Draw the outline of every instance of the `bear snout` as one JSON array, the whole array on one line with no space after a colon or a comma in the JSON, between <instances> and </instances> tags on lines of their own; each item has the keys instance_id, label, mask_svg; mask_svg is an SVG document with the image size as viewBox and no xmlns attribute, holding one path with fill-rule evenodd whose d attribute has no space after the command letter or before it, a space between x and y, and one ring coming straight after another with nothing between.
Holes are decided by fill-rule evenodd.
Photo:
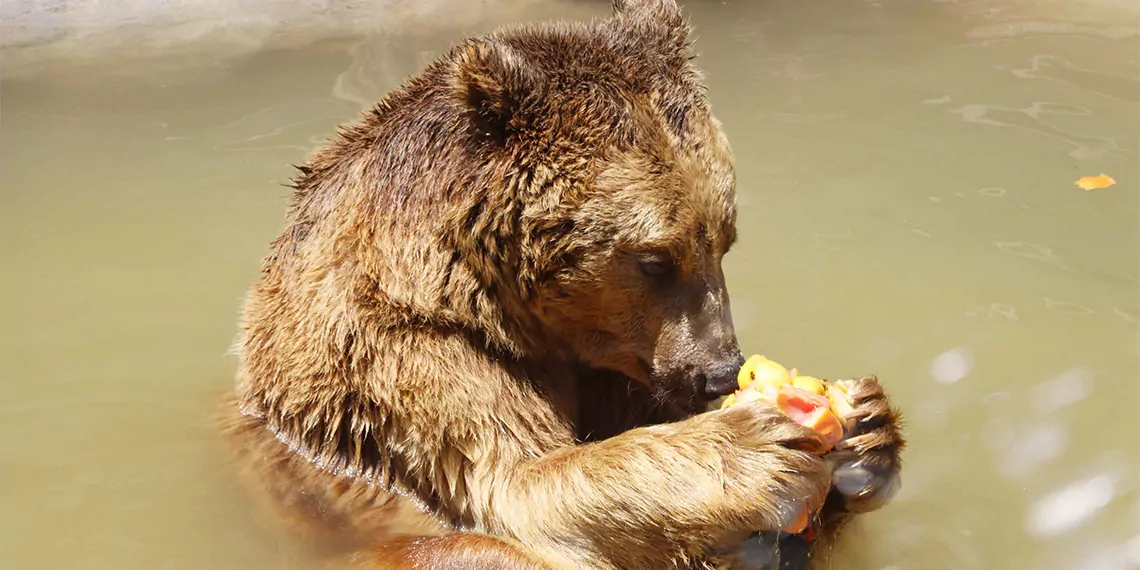
<instances>
[{"instance_id":1,"label":"bear snout","mask_svg":"<svg viewBox=\"0 0 1140 570\"><path fill-rule=\"evenodd\" d=\"M744 362L743 356L737 353L728 358L718 361L701 373L698 379L698 392L706 398L710 400L733 393L737 388L737 375Z\"/></svg>"}]
</instances>

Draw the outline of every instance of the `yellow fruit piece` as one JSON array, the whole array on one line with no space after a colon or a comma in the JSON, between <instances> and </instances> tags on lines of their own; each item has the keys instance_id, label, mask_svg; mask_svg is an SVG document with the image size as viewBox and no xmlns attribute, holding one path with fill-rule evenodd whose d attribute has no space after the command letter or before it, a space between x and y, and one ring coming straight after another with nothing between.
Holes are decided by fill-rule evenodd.
<instances>
[{"instance_id":1,"label":"yellow fruit piece","mask_svg":"<svg viewBox=\"0 0 1140 570\"><path fill-rule=\"evenodd\" d=\"M782 385L791 382L790 372L783 366L776 362L772 361L761 355L754 355L747 360L738 374L738 385L741 390L753 389L768 386L778 389ZM754 383L760 385L754 387Z\"/></svg>"},{"instance_id":2,"label":"yellow fruit piece","mask_svg":"<svg viewBox=\"0 0 1140 570\"><path fill-rule=\"evenodd\" d=\"M779 363L770 360L766 360L758 364L755 370L754 382L760 386L770 386L774 388L778 388L791 382L791 377L789 371Z\"/></svg>"},{"instance_id":3,"label":"yellow fruit piece","mask_svg":"<svg viewBox=\"0 0 1140 570\"><path fill-rule=\"evenodd\" d=\"M826 394L830 403L830 409L840 420L846 423L848 417L855 411L849 400L846 392L843 388L836 384L831 384L826 387Z\"/></svg>"},{"instance_id":4,"label":"yellow fruit piece","mask_svg":"<svg viewBox=\"0 0 1140 570\"><path fill-rule=\"evenodd\" d=\"M743 404L755 402L766 401L766 394L754 389L752 390L746 390L737 392L737 396L736 403Z\"/></svg>"},{"instance_id":5,"label":"yellow fruit piece","mask_svg":"<svg viewBox=\"0 0 1140 570\"><path fill-rule=\"evenodd\" d=\"M809 376L800 376L798 375L792 378L792 383L794 387L819 395L824 395L826 391L826 387L823 381L817 378Z\"/></svg>"},{"instance_id":6,"label":"yellow fruit piece","mask_svg":"<svg viewBox=\"0 0 1140 570\"><path fill-rule=\"evenodd\" d=\"M738 372L738 388L741 390L748 390L754 380L756 364L767 359L760 355L753 355L747 359Z\"/></svg>"},{"instance_id":7,"label":"yellow fruit piece","mask_svg":"<svg viewBox=\"0 0 1140 570\"><path fill-rule=\"evenodd\" d=\"M752 389L740 390L726 397L721 406L721 409L726 409L734 405L746 404L756 402L767 402L775 396L768 398L769 394L756 389L760 385L754 385Z\"/></svg>"}]
</instances>

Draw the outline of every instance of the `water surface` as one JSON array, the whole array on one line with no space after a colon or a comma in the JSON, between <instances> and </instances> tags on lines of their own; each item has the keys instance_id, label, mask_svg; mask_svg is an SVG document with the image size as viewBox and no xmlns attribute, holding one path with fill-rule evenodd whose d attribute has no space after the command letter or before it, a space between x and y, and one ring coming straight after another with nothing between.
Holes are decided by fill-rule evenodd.
<instances>
[{"instance_id":1,"label":"water surface","mask_svg":"<svg viewBox=\"0 0 1140 570\"><path fill-rule=\"evenodd\" d=\"M889 508L865 517L861 535L876 542L849 562L858 569L1088 568L1110 570L1140 567L1140 428L1140 8L1129 1L687 1L716 113L724 122L738 159L741 239L725 267L743 347L824 377L877 373L909 418L904 490ZM0 522L0 558L11 568L80 569L305 568L307 554L260 522L228 479L219 444L207 421L214 397L232 384L233 360L227 354L242 297L282 220L290 168L334 129L463 35L530 16L517 12L360 35L357 30L313 43L301 25L288 49L210 52L209 45L171 55L133 51L98 59L25 59L0 86L0 223L6 276L0 287L9 326L0 331L6 371L0 417L5 512ZM538 17L603 15L603 4L544 4ZM1117 178L1117 186L1088 193L1073 186L1076 178L1103 172Z\"/></svg>"}]
</instances>

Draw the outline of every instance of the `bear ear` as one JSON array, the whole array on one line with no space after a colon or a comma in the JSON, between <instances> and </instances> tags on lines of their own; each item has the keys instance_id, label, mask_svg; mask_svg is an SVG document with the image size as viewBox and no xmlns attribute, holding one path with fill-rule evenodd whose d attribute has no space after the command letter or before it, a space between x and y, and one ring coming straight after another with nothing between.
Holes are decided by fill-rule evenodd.
<instances>
[{"instance_id":1,"label":"bear ear","mask_svg":"<svg viewBox=\"0 0 1140 570\"><path fill-rule=\"evenodd\" d=\"M672 23L680 18L680 9L674 0L612 0L612 6L615 16L636 19L651 20Z\"/></svg>"},{"instance_id":2,"label":"bear ear","mask_svg":"<svg viewBox=\"0 0 1140 570\"><path fill-rule=\"evenodd\" d=\"M468 108L474 132L483 137L503 141L512 133L526 126L527 105L542 88L541 72L510 46L485 38L470 41L460 49L456 62L454 81L455 91L463 106Z\"/></svg>"},{"instance_id":3,"label":"bear ear","mask_svg":"<svg viewBox=\"0 0 1140 570\"><path fill-rule=\"evenodd\" d=\"M655 42L662 41L658 44L687 57L689 29L675 0L612 0L615 22L628 33L639 36L647 36Z\"/></svg>"}]
</instances>

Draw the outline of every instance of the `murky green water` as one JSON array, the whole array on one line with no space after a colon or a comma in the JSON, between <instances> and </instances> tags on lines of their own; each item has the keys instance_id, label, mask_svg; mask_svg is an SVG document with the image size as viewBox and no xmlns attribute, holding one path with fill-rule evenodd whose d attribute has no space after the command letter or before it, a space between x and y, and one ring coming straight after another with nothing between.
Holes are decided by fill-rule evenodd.
<instances>
[{"instance_id":1,"label":"murky green water","mask_svg":"<svg viewBox=\"0 0 1140 570\"><path fill-rule=\"evenodd\" d=\"M1111 570L1140 567L1140 8L1128 2L853 0L739 2L687 2L717 114L724 121L738 158L742 240L726 266L742 345L820 376L878 373L908 416L911 447L905 457L904 490L891 507L866 517L862 532L875 546L858 550L851 567L865 569L1085 568ZM10 568L91 569L302 568L305 560L289 538L263 528L228 479L220 446L206 421L215 396L232 384L231 343L241 298L282 219L290 167L334 128L465 33L487 27L458 21L445 32L378 36L273 52L137 62L123 58L77 67L63 61L27 68L0 85L0 225L3 229L3 398L0 402L4 518L0 518L0 559ZM1112 188L1085 193L1073 181L1103 172L1118 180ZM604 5L558 6L543 14L602 15Z\"/></svg>"}]
</instances>

